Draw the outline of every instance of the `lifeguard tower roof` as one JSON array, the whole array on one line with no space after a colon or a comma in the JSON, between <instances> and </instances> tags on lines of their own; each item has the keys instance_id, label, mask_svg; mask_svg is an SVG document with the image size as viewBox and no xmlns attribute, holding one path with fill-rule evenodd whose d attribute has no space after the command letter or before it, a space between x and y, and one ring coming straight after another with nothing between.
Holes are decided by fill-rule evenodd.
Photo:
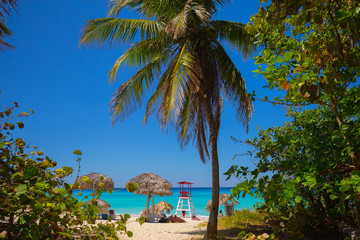
<instances>
[{"instance_id":1,"label":"lifeguard tower roof","mask_svg":"<svg viewBox=\"0 0 360 240\"><path fill-rule=\"evenodd\" d=\"M184 181L180 181L182 182L178 182L178 184L195 184L190 182Z\"/></svg>"}]
</instances>

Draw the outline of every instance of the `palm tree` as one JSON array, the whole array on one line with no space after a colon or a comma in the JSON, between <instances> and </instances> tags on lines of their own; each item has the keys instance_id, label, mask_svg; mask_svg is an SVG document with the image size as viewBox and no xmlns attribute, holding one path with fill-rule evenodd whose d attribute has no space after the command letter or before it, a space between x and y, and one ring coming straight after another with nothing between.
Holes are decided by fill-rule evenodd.
<instances>
[{"instance_id":1,"label":"palm tree","mask_svg":"<svg viewBox=\"0 0 360 240\"><path fill-rule=\"evenodd\" d=\"M155 113L161 128L165 128L172 123L176 128L178 140L182 148L193 139L199 152L200 158L204 162L210 157L212 164L212 205L207 229L204 239L215 239L217 234L217 219L219 196L219 170L217 144L221 115L225 98L235 106L237 113L237 120L247 127L252 110L252 105L245 89L245 81L221 44L223 41L241 52L246 56L254 49L251 37L245 32L243 23L224 21L212 19L218 7L231 1L228 0L115 0L111 3L108 17L88 21L81 37L81 44L88 46L102 46L106 44L112 45L122 43L131 43L138 38L126 52L118 58L109 73L109 82L114 82L120 66L136 66L139 70L116 90L110 103L110 111L113 115L113 124L123 119L141 107L150 89L154 91L147 102L144 123L146 123L150 114ZM142 18L138 19L126 19L118 18L120 11L125 7L136 10Z\"/></svg>"},{"instance_id":2,"label":"palm tree","mask_svg":"<svg viewBox=\"0 0 360 240\"><path fill-rule=\"evenodd\" d=\"M5 42L3 39L7 37L12 35L12 31L5 25L5 17L6 15L10 15L11 10L17 10L17 1L19 0L0 0L0 51L2 51L4 47L5 48L13 48L13 46Z\"/></svg>"}]
</instances>

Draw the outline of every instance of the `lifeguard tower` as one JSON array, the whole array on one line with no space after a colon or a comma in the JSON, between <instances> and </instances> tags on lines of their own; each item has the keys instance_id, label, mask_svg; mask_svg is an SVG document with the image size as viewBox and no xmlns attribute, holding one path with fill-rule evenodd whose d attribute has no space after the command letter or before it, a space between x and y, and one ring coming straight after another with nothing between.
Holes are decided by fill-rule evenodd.
<instances>
[{"instance_id":1,"label":"lifeguard tower","mask_svg":"<svg viewBox=\"0 0 360 240\"><path fill-rule=\"evenodd\" d=\"M185 217L187 211L189 213L191 219L194 215L195 217L195 212L194 207L191 196L191 188L193 183L184 181L180 182L178 182L180 185L180 192L178 204L177 206L175 215L183 217Z\"/></svg>"}]
</instances>

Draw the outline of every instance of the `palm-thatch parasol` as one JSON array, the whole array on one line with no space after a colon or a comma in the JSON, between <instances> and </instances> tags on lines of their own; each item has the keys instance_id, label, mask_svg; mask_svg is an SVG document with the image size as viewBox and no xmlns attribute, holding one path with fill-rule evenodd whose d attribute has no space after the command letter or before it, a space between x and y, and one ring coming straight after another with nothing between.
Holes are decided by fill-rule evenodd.
<instances>
[{"instance_id":1,"label":"palm-thatch parasol","mask_svg":"<svg viewBox=\"0 0 360 240\"><path fill-rule=\"evenodd\" d=\"M76 178L75 183L75 184L78 183L80 184L80 189L84 190L89 189L93 189L93 190L98 188L100 183L104 183L104 185L102 188L108 189L111 190L114 188L114 183L112 179L109 176L98 173L91 173ZM83 181L83 177L87 177L92 181L91 183L85 182Z\"/></svg>"},{"instance_id":2,"label":"palm-thatch parasol","mask_svg":"<svg viewBox=\"0 0 360 240\"><path fill-rule=\"evenodd\" d=\"M234 198L230 200L230 195L226 193L223 193L219 195L219 206L226 205L230 204L237 205L240 203L235 199ZM206 210L210 212L212 202L211 198L206 205Z\"/></svg>"},{"instance_id":3,"label":"palm-thatch parasol","mask_svg":"<svg viewBox=\"0 0 360 240\"><path fill-rule=\"evenodd\" d=\"M95 199L96 202L97 200L98 206L97 204L99 211L99 213L107 213L110 211L108 210L111 206L111 205L105 201L101 199ZM84 202L84 204L91 204L91 201L86 201L88 202Z\"/></svg>"},{"instance_id":4,"label":"palm-thatch parasol","mask_svg":"<svg viewBox=\"0 0 360 240\"><path fill-rule=\"evenodd\" d=\"M169 196L173 194L172 190L171 192L172 184L158 175L151 173L146 173L139 175L131 179L127 184L134 183L136 183L138 187L136 191L133 193L138 194L147 195L147 210L149 213L149 205L150 197L153 196L153 204L152 204L154 207L154 195L163 196L165 196L163 195ZM150 220L149 217L148 215L148 220Z\"/></svg>"},{"instance_id":5,"label":"palm-thatch parasol","mask_svg":"<svg viewBox=\"0 0 360 240\"><path fill-rule=\"evenodd\" d=\"M160 201L162 202L157 203L155 206L151 207L151 211L152 209L156 215L160 215L163 210L167 210L165 211L169 214L172 209L174 209L174 207L165 201Z\"/></svg>"}]
</instances>

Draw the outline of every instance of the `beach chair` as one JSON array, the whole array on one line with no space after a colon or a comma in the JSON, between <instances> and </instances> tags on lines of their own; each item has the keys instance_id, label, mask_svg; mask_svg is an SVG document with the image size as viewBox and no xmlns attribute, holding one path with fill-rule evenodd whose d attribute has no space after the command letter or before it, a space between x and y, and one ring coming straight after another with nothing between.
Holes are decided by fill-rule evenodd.
<instances>
[{"instance_id":1,"label":"beach chair","mask_svg":"<svg viewBox=\"0 0 360 240\"><path fill-rule=\"evenodd\" d=\"M115 210L109 210L109 216L110 216L112 220L116 220L116 215L114 211Z\"/></svg>"}]
</instances>

